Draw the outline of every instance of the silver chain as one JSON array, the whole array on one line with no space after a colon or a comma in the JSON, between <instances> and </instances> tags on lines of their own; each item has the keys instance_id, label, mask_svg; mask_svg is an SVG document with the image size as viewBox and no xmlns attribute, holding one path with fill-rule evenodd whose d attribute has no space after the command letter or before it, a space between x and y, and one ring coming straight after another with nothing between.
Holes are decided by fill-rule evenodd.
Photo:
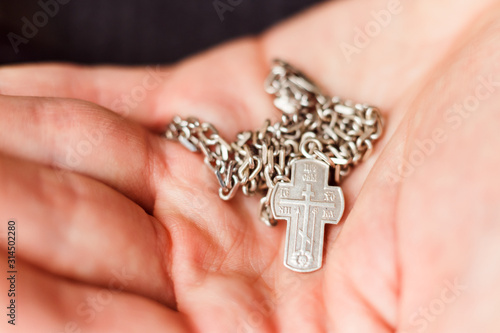
<instances>
[{"instance_id":1,"label":"silver chain","mask_svg":"<svg viewBox=\"0 0 500 333\"><path fill-rule=\"evenodd\" d=\"M177 140L191 151L204 153L204 161L214 172L220 185L219 196L224 200L230 200L241 186L244 195L262 194L260 219L270 226L275 224L269 206L269 199L271 191L278 182L290 180L290 165L295 159L315 158L328 164L333 169L334 183L339 184L344 177L348 175L353 167L368 156L373 147L373 141L377 140L382 134L383 127L381 114L378 109L372 106L344 101L337 97L331 98L322 94L314 83L308 79L299 71L283 61L276 59L265 84L266 92L275 96L274 105L282 111L281 120L273 124L267 119L261 128L255 131L245 131L238 134L236 141L229 143L223 139L213 125L194 118L182 119L176 116L165 132L167 139Z\"/></svg>"}]
</instances>

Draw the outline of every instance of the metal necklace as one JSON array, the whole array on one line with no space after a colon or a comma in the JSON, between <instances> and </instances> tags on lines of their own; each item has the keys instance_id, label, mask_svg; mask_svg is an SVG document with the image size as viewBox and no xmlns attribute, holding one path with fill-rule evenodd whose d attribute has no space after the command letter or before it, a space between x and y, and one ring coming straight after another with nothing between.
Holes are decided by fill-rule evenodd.
<instances>
[{"instance_id":1,"label":"metal necklace","mask_svg":"<svg viewBox=\"0 0 500 333\"><path fill-rule=\"evenodd\" d=\"M299 71L283 61L276 59L265 84L266 92L275 96L274 104L282 113L281 120L272 125L268 119L259 130L240 132L235 142L229 143L219 136L217 129L212 125L193 118L182 119L176 116L165 132L167 139L177 140L191 151L204 153L205 163L213 170L220 185L219 196L224 200L230 200L240 187L245 195L262 194L260 220L273 227L277 220L287 220L286 242L284 263L289 269L299 272L310 272L321 268L324 237L324 225L328 223L337 224L341 219L344 208L344 199L341 187L328 184L339 185L343 178L348 175L353 167L368 156L376 140L382 135L382 118L378 109L372 106L344 101L337 97L332 98L322 94L316 85Z\"/></svg>"}]
</instances>

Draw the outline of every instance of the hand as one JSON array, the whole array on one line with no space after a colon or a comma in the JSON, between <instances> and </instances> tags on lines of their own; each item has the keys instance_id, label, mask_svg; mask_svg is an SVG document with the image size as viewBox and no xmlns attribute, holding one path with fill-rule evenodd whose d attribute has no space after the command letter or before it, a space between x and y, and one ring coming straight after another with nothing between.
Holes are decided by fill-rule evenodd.
<instances>
[{"instance_id":1,"label":"hand","mask_svg":"<svg viewBox=\"0 0 500 333\"><path fill-rule=\"evenodd\" d=\"M434 2L403 3L398 13L392 14L383 0L373 4L373 8L387 10L389 23L362 43L354 43L355 28L377 23L364 2L331 2L282 24L259 37L238 40L166 68L81 67L55 64L4 67L0 71L0 109L2 113L0 149L1 205L2 221L17 220L18 328L26 332L126 332L130 331L273 332L447 332L498 331L500 325L495 315L500 293L498 264L500 249L498 156L500 118L494 107L500 102L498 6L488 2L438 4ZM348 204L341 225L326 227L324 269L308 274L292 273L283 266L285 222L271 229L258 221L258 199L239 195L229 203L218 199L216 180L200 158L157 134L175 115L194 116L214 124L225 139L232 140L238 131L257 128L267 117L276 120L279 114L262 88L271 58L285 58L321 85L326 92L381 107L386 121L385 133L369 160L361 165L341 184ZM6 280L2 278L1 290L9 289ZM4 318L1 325L14 331ZM6 251L0 260L7 263ZM2 305L8 302L3 291Z\"/></svg>"}]
</instances>

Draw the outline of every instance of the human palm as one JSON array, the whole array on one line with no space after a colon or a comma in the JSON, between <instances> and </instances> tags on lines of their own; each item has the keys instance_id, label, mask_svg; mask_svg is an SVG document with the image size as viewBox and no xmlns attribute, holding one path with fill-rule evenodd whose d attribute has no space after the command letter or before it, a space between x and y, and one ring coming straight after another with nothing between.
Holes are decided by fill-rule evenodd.
<instances>
[{"instance_id":1,"label":"human palm","mask_svg":"<svg viewBox=\"0 0 500 333\"><path fill-rule=\"evenodd\" d=\"M287 22L256 38L241 39L166 68L90 68L56 64L3 67L0 71L1 140L2 220L15 219L18 225L18 328L28 332L107 332L111 331L294 332L448 332L497 331L500 325L491 311L500 301L498 258L499 187L496 128L500 127L500 117L492 111L499 102L498 6L484 2L440 5L430 2L403 3L401 13L393 16L389 24L348 60L339 46L343 41L352 44L354 29L373 20L364 2L330 2ZM374 154L356 169L342 184L347 206L340 226L326 226L324 268L308 275L291 272L283 266L285 222L272 229L258 221L258 199L239 195L229 203L218 199L216 180L200 157L158 135L174 115L194 116L214 124L228 141L239 131L258 128L267 117L277 121L279 114L262 87L272 57L287 59L320 84L327 93L380 106L386 122L384 137L376 144ZM379 2L369 4L378 11L388 4Z\"/></svg>"}]
</instances>

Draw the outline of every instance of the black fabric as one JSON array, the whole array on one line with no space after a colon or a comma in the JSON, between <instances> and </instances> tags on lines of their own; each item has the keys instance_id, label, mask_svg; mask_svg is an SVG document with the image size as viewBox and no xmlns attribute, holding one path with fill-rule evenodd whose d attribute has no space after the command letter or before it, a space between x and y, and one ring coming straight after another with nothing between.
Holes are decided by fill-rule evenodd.
<instances>
[{"instance_id":1,"label":"black fabric","mask_svg":"<svg viewBox=\"0 0 500 333\"><path fill-rule=\"evenodd\" d=\"M248 34L255 34L282 19L322 0L146 0L14 0L1 0L0 5L0 63L7 63L33 61L69 61L83 63L106 63L131 64L167 63L176 61L186 56L232 38Z\"/></svg>"}]
</instances>

